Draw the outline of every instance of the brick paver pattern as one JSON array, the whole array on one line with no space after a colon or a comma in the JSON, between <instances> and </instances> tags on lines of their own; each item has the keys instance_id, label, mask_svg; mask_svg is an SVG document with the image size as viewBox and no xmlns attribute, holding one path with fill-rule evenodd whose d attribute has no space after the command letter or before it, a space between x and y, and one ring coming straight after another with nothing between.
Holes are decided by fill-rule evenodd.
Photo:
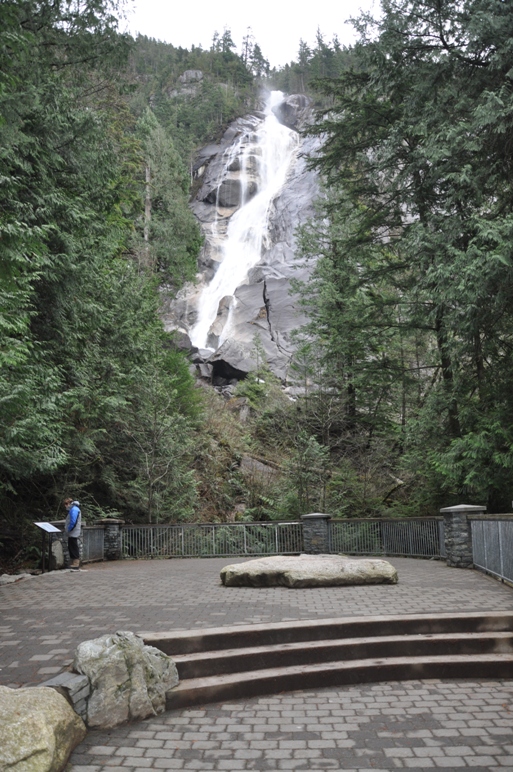
<instances>
[{"instance_id":1,"label":"brick paver pattern","mask_svg":"<svg viewBox=\"0 0 513 772\"><path fill-rule=\"evenodd\" d=\"M404 768L420 769L470 767L476 770L499 768L513 772L513 682L432 681L370 685L295 693L167 713L161 717L108 732L92 732L73 755L69 769L78 772L178 769L246 770L317 769L369 770ZM270 588L224 588L219 581L219 570L240 558L118 562L94 564L79 572L60 571L0 587L0 683L11 686L36 685L69 666L78 643L115 630L162 631L244 624L369 615L513 610L513 589L477 572L447 568L443 562L391 558L399 573L399 585L302 589Z\"/></svg>"},{"instance_id":2,"label":"brick paver pattern","mask_svg":"<svg viewBox=\"0 0 513 772\"><path fill-rule=\"evenodd\" d=\"M208 705L200 708L168 712L162 716L106 732L92 731L71 757L70 771L77 772L144 772L152 770L259 770L270 772L281 770L347 770L363 772L397 769L424 770L470 768L475 772L496 769L513 770L513 681L455 682L431 680L344 687L258 698L231 704Z\"/></svg>"}]
</instances>

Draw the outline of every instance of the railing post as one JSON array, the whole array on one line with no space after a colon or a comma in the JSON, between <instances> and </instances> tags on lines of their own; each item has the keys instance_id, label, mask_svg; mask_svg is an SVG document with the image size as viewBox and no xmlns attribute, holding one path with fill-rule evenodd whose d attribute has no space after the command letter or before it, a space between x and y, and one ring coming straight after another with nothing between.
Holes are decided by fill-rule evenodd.
<instances>
[{"instance_id":1,"label":"railing post","mask_svg":"<svg viewBox=\"0 0 513 772\"><path fill-rule=\"evenodd\" d=\"M119 560L123 558L122 551L121 528L125 521L121 519L108 518L98 521L98 524L104 525L104 555L106 560Z\"/></svg>"},{"instance_id":2,"label":"railing post","mask_svg":"<svg viewBox=\"0 0 513 772\"><path fill-rule=\"evenodd\" d=\"M479 505L470 505L462 504L452 507L442 508L440 511L444 518L445 538L445 546L447 565L453 567L468 568L473 566L472 540L471 524L469 520L469 515L478 515L486 513L486 507Z\"/></svg>"},{"instance_id":3,"label":"railing post","mask_svg":"<svg viewBox=\"0 0 513 772\"><path fill-rule=\"evenodd\" d=\"M331 515L320 513L312 513L301 516L303 527L303 536L304 552L312 554L326 554L330 552L330 541L329 534Z\"/></svg>"}]
</instances>

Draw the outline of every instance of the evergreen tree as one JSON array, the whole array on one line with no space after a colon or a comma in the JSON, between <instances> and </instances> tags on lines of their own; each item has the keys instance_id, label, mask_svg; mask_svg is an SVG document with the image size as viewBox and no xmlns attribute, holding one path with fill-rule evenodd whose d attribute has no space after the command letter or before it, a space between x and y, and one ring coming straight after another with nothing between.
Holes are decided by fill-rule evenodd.
<instances>
[{"instance_id":1,"label":"evergreen tree","mask_svg":"<svg viewBox=\"0 0 513 772\"><path fill-rule=\"evenodd\" d=\"M142 227L142 243L136 245L140 261L154 271L158 272L163 280L179 288L185 281L193 279L196 272L196 262L201 242L200 229L188 206L189 176L172 141L149 107L138 122L138 133L141 138L144 158L144 213Z\"/></svg>"},{"instance_id":2,"label":"evergreen tree","mask_svg":"<svg viewBox=\"0 0 513 772\"><path fill-rule=\"evenodd\" d=\"M513 224L510 147L513 136L513 102L511 84L513 18L504 3L487 0L443 0L386 0L380 21L360 20L361 41L354 51L354 67L337 79L324 81L320 89L333 105L314 131L326 139L317 165L326 176L333 195L326 205L331 224L321 239L323 257L319 265L319 313L331 362L341 361L344 382L352 387L356 416L365 414L403 426L400 448L406 450L412 465L447 500L473 496L496 510L509 505L513 483L511 420L513 405L507 385L511 379L512 288L511 229Z\"/></svg>"},{"instance_id":3,"label":"evergreen tree","mask_svg":"<svg viewBox=\"0 0 513 772\"><path fill-rule=\"evenodd\" d=\"M1 4L0 173L0 275L0 399L2 403L0 426L0 505L2 517L13 520L28 507L46 518L54 512L66 489L106 508L121 507L129 517L151 516L148 496L134 485L147 461L139 427L155 413L155 396L140 387L141 382L155 383L155 391L173 393L166 419L167 433L155 448L161 454L174 453L173 477L184 471L190 428L187 403L193 401L191 380L184 363L175 359L171 370L165 352L154 279L141 272L128 253L134 219L139 218L141 203L134 173L140 161L140 146L133 138L133 125L116 87L115 75L126 52L126 39L116 33L115 6L106 0L92 0L82 3L27 1ZM191 485L182 499L183 511L189 511L195 494Z\"/></svg>"}]
</instances>

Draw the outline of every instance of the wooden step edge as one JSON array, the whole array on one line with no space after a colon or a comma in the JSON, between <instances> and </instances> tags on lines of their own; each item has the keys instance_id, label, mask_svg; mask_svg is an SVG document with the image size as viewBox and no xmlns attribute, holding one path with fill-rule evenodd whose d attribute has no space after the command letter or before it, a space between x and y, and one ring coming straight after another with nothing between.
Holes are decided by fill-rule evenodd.
<instances>
[{"instance_id":1,"label":"wooden step edge","mask_svg":"<svg viewBox=\"0 0 513 772\"><path fill-rule=\"evenodd\" d=\"M192 631L144 632L139 633L147 645L152 645L171 656L186 653L282 643L291 643L301 641L321 640L329 638L366 637L373 635L411 634L454 632L513 631L513 612L500 612L484 612L394 615L303 620L268 624L238 625L230 627L205 628Z\"/></svg>"},{"instance_id":2,"label":"wooden step edge","mask_svg":"<svg viewBox=\"0 0 513 772\"><path fill-rule=\"evenodd\" d=\"M210 661L214 658L232 658L242 654L263 654L275 651L295 651L307 648L315 649L330 646L356 646L361 643L367 643L373 641L387 643L422 640L424 639L441 641L464 640L485 640L491 638L502 640L513 640L513 632L507 631L487 631L483 632L462 632L427 634L412 634L372 637L329 639L315 641L300 641L292 643L266 645L180 654L173 657L176 663L199 661Z\"/></svg>"},{"instance_id":3,"label":"wooden step edge","mask_svg":"<svg viewBox=\"0 0 513 772\"><path fill-rule=\"evenodd\" d=\"M456 655L441 657L402 657L383 659L354 660L349 662L335 662L303 666L295 666L237 673L183 681L166 695L166 709L170 710L213 702L244 699L282 692L375 682L391 681L420 680L436 678L449 679L469 678L474 679L513 679L513 654Z\"/></svg>"},{"instance_id":4,"label":"wooden step edge","mask_svg":"<svg viewBox=\"0 0 513 772\"><path fill-rule=\"evenodd\" d=\"M318 641L234 649L173 656L181 679L205 677L242 671L262 670L270 665L284 667L295 664L305 665L323 662L347 660L351 661L379 657L402 656L440 656L454 654L467 655L489 653L513 653L513 632L487 632L483 633L459 633L393 636Z\"/></svg>"}]
</instances>

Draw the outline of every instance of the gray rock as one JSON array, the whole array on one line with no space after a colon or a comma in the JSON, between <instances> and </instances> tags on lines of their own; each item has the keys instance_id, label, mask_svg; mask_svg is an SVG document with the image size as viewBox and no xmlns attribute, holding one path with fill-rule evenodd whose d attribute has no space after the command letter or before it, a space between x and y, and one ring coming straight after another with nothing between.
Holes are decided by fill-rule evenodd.
<instances>
[{"instance_id":1,"label":"gray rock","mask_svg":"<svg viewBox=\"0 0 513 772\"><path fill-rule=\"evenodd\" d=\"M62 569L65 565L65 561L62 540L54 538L51 545L51 569L56 570Z\"/></svg>"},{"instance_id":2,"label":"gray rock","mask_svg":"<svg viewBox=\"0 0 513 772\"><path fill-rule=\"evenodd\" d=\"M241 165L240 160L237 156L227 167L227 171L232 172L237 172L241 170Z\"/></svg>"},{"instance_id":3,"label":"gray rock","mask_svg":"<svg viewBox=\"0 0 513 772\"><path fill-rule=\"evenodd\" d=\"M198 373L200 377L204 379L211 380L212 376L213 369L212 365L203 363L199 363L197 366Z\"/></svg>"},{"instance_id":4,"label":"gray rock","mask_svg":"<svg viewBox=\"0 0 513 772\"><path fill-rule=\"evenodd\" d=\"M203 72L200 70L186 70L178 79L181 83L186 84L203 80Z\"/></svg>"},{"instance_id":5,"label":"gray rock","mask_svg":"<svg viewBox=\"0 0 513 772\"><path fill-rule=\"evenodd\" d=\"M225 586L244 586L259 587L282 586L292 588L355 585L384 583L389 584L396 584L398 580L397 571L389 562L381 559L357 559L340 556L326 555L301 555L299 556L274 556L226 566L221 570L221 580Z\"/></svg>"},{"instance_id":6,"label":"gray rock","mask_svg":"<svg viewBox=\"0 0 513 772\"><path fill-rule=\"evenodd\" d=\"M173 331L172 340L172 345L179 350L186 352L190 354L193 348L189 337L187 333L183 331Z\"/></svg>"},{"instance_id":7,"label":"gray rock","mask_svg":"<svg viewBox=\"0 0 513 772\"><path fill-rule=\"evenodd\" d=\"M222 181L228 173L228 167L234 160L232 153L226 153L242 136L247 136L258 127L261 120L253 115L247 115L234 121L225 132L220 142L216 145L210 145L200 151L195 165L197 177L201 177L201 186L191 206L192 210L201 222L210 221L210 217L215 217L215 210L210 206L207 211L200 204L208 200L211 204L215 204L215 198L211 194L216 191ZM203 174L199 175L199 169L204 169Z\"/></svg>"},{"instance_id":8,"label":"gray rock","mask_svg":"<svg viewBox=\"0 0 513 772\"><path fill-rule=\"evenodd\" d=\"M141 719L164 712L165 706L165 694L178 683L178 676L175 664L172 659L153 647L145 646L142 640L130 632L120 632L110 635L106 635L94 640L84 642L77 647L74 663L74 670L89 677L91 692L87 706L87 725L93 727L110 728L131 720Z\"/></svg>"},{"instance_id":9,"label":"gray rock","mask_svg":"<svg viewBox=\"0 0 513 772\"><path fill-rule=\"evenodd\" d=\"M222 207L231 208L239 207L241 202L241 196L242 190L240 180L228 178L228 179L223 180L220 186L211 190L204 200L211 204L217 204Z\"/></svg>"},{"instance_id":10,"label":"gray rock","mask_svg":"<svg viewBox=\"0 0 513 772\"><path fill-rule=\"evenodd\" d=\"M79 716L85 720L87 716L87 700L90 695L91 691L89 679L83 675L64 671L43 683L42 686L48 687L52 688L66 698L68 702Z\"/></svg>"},{"instance_id":11,"label":"gray rock","mask_svg":"<svg viewBox=\"0 0 513 772\"><path fill-rule=\"evenodd\" d=\"M288 127L296 130L301 129L310 117L311 111L312 100L304 94L295 94L287 97L276 107L272 109L279 121Z\"/></svg>"},{"instance_id":12,"label":"gray rock","mask_svg":"<svg viewBox=\"0 0 513 772\"><path fill-rule=\"evenodd\" d=\"M44 687L13 689L0 685L0 769L12 772L61 772L65 767L71 751L85 738L86 730L84 723L71 707L63 696L52 689Z\"/></svg>"},{"instance_id":13,"label":"gray rock","mask_svg":"<svg viewBox=\"0 0 513 772\"><path fill-rule=\"evenodd\" d=\"M33 578L31 574L25 573L21 573L14 575L4 574L0 575L0 586L5 584L9 584L17 582L26 579Z\"/></svg>"}]
</instances>

